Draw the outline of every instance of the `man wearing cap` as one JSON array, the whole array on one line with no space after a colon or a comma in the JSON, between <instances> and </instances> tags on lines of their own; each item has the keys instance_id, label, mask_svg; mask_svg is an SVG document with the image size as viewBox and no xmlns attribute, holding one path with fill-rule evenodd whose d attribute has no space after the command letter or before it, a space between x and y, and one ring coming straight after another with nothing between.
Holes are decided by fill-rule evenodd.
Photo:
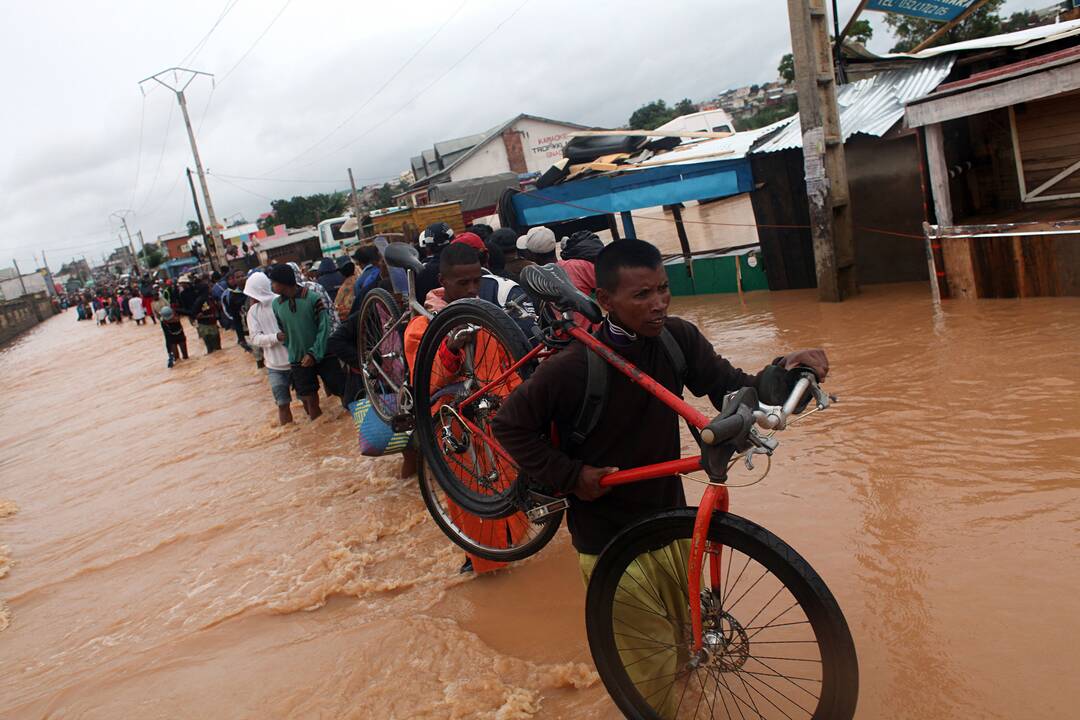
<instances>
[{"instance_id":1,"label":"man wearing cap","mask_svg":"<svg viewBox=\"0 0 1080 720\"><path fill-rule=\"evenodd\" d=\"M321 376L328 389L336 384L335 379L327 384L329 365L337 361L325 359L327 342L331 330L330 309L326 307L320 295L306 286L299 285L294 270L287 265L273 265L267 273L271 281L271 290L280 296L273 301L273 310L281 330L277 338L285 344L292 373L292 383L310 419L314 419L322 415L318 395L318 381Z\"/></svg>"},{"instance_id":2,"label":"man wearing cap","mask_svg":"<svg viewBox=\"0 0 1080 720\"><path fill-rule=\"evenodd\" d=\"M556 258L555 252L556 244L556 239L553 231L544 226L538 226L529 230L527 234L519 238L517 242L517 249L526 251L530 259L541 265L555 262Z\"/></svg>"},{"instance_id":3,"label":"man wearing cap","mask_svg":"<svg viewBox=\"0 0 1080 720\"><path fill-rule=\"evenodd\" d=\"M422 301L430 291L440 286L439 277L440 256L443 249L454 239L454 233L451 227L445 222L431 224L419 238L420 248L428 250L429 256L424 264L424 268L416 278L416 294L418 299Z\"/></svg>"}]
</instances>

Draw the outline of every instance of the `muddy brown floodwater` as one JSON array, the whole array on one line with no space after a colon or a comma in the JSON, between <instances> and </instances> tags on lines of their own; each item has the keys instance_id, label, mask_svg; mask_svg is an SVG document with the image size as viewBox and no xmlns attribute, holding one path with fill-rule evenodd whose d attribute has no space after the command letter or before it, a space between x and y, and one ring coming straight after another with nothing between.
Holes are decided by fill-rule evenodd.
<instances>
[{"instance_id":1,"label":"muddy brown floodwater","mask_svg":"<svg viewBox=\"0 0 1080 720\"><path fill-rule=\"evenodd\" d=\"M618 715L593 671L584 632L583 591L565 531L538 556L492 578L458 576L461 556L428 519L414 482L395 479L396 460L359 457L353 425L338 407L316 422L279 430L265 378L228 338L225 352L166 369L160 332L154 327L94 327L68 313L49 320L0 355L0 617L0 718L313 717L402 718L612 718ZM1064 718L1080 707L1080 574L1076 564L1080 521L1080 299L930 303L922 286L871 287L859 299L836 306L817 304L811 292L763 293L675 301L673 311L698 323L721 351L746 368L758 368L784 349L821 345L829 351L839 405L785 432L770 475L761 484L733 491L732 510L770 528L800 551L828 582L850 622L861 666L860 718Z\"/></svg>"}]
</instances>

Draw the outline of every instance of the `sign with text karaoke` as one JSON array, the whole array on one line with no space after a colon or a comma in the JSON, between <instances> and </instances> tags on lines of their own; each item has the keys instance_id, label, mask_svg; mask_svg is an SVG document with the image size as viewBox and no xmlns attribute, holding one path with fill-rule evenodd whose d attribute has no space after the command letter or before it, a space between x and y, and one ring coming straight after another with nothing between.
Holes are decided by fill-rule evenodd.
<instances>
[{"instance_id":1,"label":"sign with text karaoke","mask_svg":"<svg viewBox=\"0 0 1080 720\"><path fill-rule=\"evenodd\" d=\"M866 9L877 11L904 15L939 22L949 22L955 19L977 0L869 0Z\"/></svg>"}]
</instances>

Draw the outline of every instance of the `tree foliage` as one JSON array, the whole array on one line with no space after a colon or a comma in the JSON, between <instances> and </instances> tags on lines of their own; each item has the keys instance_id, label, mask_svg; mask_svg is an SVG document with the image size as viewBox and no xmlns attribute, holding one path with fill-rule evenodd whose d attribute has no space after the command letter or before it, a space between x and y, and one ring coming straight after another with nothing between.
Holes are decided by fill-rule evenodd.
<instances>
[{"instance_id":1,"label":"tree foliage","mask_svg":"<svg viewBox=\"0 0 1080 720\"><path fill-rule=\"evenodd\" d=\"M857 21L853 24L851 29L844 39L851 39L864 45L868 43L873 36L873 29L869 20L864 18Z\"/></svg>"},{"instance_id":2,"label":"tree foliage","mask_svg":"<svg viewBox=\"0 0 1080 720\"><path fill-rule=\"evenodd\" d=\"M952 43L999 34L1003 31L1002 19L998 13L1005 0L990 0L961 23L947 32L940 40L941 44ZM891 13L883 17L897 41L891 52L909 52L941 28L941 23Z\"/></svg>"},{"instance_id":3,"label":"tree foliage","mask_svg":"<svg viewBox=\"0 0 1080 720\"><path fill-rule=\"evenodd\" d=\"M746 118L734 120L736 131L741 132L761 128L795 114L798 110L797 98L793 96L788 98L782 103L764 108L753 115Z\"/></svg>"},{"instance_id":4,"label":"tree foliage","mask_svg":"<svg viewBox=\"0 0 1080 720\"><path fill-rule=\"evenodd\" d=\"M869 20L865 19L860 19L853 24L851 30L845 37L865 45L873 36L873 28ZM794 58L792 53L787 53L782 57L778 67L778 76L787 83L795 82L795 71ZM832 40L835 41L834 35Z\"/></svg>"},{"instance_id":5,"label":"tree foliage","mask_svg":"<svg viewBox=\"0 0 1080 720\"><path fill-rule=\"evenodd\" d=\"M628 124L631 129L642 130L652 130L664 124L677 117L696 112L697 108L690 99L684 98L670 108L665 101L661 99L650 102L640 107L631 114Z\"/></svg>"},{"instance_id":6,"label":"tree foliage","mask_svg":"<svg viewBox=\"0 0 1080 720\"><path fill-rule=\"evenodd\" d=\"M316 225L323 220L341 215L347 206L347 196L343 191L332 193L320 193L308 196L295 196L290 199L278 199L271 202L273 217L268 219L272 224L281 224L295 228Z\"/></svg>"},{"instance_id":7,"label":"tree foliage","mask_svg":"<svg viewBox=\"0 0 1080 720\"><path fill-rule=\"evenodd\" d=\"M158 246L154 245L149 245L139 251L138 255L146 267L153 269L159 266L165 259L164 254Z\"/></svg>"},{"instance_id":8,"label":"tree foliage","mask_svg":"<svg viewBox=\"0 0 1080 720\"><path fill-rule=\"evenodd\" d=\"M1007 33L1038 26L1042 24L1038 14L1035 11L1029 10L1013 12L1009 18L1002 23L1002 31Z\"/></svg>"},{"instance_id":9,"label":"tree foliage","mask_svg":"<svg viewBox=\"0 0 1080 720\"><path fill-rule=\"evenodd\" d=\"M186 224L186 230L189 237L190 237L202 234L202 229L199 223L195 220L188 220Z\"/></svg>"}]
</instances>

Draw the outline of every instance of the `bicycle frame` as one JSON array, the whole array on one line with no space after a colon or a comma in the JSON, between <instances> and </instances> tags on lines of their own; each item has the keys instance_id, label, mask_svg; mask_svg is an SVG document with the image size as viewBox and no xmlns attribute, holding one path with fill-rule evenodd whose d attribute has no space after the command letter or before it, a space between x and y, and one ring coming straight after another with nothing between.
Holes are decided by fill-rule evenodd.
<instances>
[{"instance_id":1,"label":"bicycle frame","mask_svg":"<svg viewBox=\"0 0 1080 720\"><path fill-rule=\"evenodd\" d=\"M613 350L579 327L570 326L568 334L598 354L637 385L658 399L700 431L710 422L708 418ZM728 512L729 496L726 486L709 484L698 507L692 540L688 571L689 575L688 598L700 597L700 581L704 555L708 550L711 574L715 584L721 576L721 556L716 548L708 548L707 538L710 521L714 512ZM701 470L701 455L618 471L603 477L600 483L604 488ZM550 349L541 343L491 381L468 397L460 406L467 406L500 384L526 364ZM690 602L693 648L695 654L702 649L702 616L700 602ZM461 420L471 432L483 436L491 449L512 465L516 463L498 442L462 416Z\"/></svg>"}]
</instances>

